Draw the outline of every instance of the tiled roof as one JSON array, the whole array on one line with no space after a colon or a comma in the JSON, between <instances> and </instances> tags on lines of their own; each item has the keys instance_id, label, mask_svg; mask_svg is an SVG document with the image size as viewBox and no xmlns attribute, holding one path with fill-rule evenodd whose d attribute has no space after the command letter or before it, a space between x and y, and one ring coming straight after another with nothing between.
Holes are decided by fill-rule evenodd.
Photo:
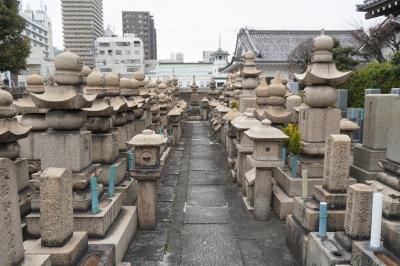
<instances>
[{"instance_id":1,"label":"tiled roof","mask_svg":"<svg viewBox=\"0 0 400 266\"><path fill-rule=\"evenodd\" d=\"M310 39L312 39L320 35L320 31L288 31L266 30L261 30L241 29L238 35L235 54L235 58L236 60L240 59L244 52L251 50L257 53L256 62L263 63L286 63L291 52L295 50L300 44ZM329 35L340 41L341 47L350 47L359 48L359 43L353 38L352 31L325 31L325 34Z\"/></svg>"}]
</instances>

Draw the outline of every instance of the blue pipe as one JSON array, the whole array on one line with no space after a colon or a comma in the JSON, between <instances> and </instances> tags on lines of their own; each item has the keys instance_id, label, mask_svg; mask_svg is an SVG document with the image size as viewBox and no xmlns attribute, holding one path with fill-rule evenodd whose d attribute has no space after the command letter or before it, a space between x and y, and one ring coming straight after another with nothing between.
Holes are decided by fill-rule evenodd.
<instances>
[{"instance_id":1,"label":"blue pipe","mask_svg":"<svg viewBox=\"0 0 400 266\"><path fill-rule=\"evenodd\" d=\"M293 177L297 177L297 167L298 157L300 156L296 155L293 155L291 159L291 176Z\"/></svg>"},{"instance_id":2,"label":"blue pipe","mask_svg":"<svg viewBox=\"0 0 400 266\"><path fill-rule=\"evenodd\" d=\"M326 202L321 202L320 204L319 223L319 237L322 238L326 238L327 234L327 221L328 217L327 204Z\"/></svg>"},{"instance_id":3,"label":"blue pipe","mask_svg":"<svg viewBox=\"0 0 400 266\"><path fill-rule=\"evenodd\" d=\"M114 195L115 187L116 171L116 167L115 165L111 165L109 170L109 174L108 191L108 196L111 197Z\"/></svg>"},{"instance_id":4,"label":"blue pipe","mask_svg":"<svg viewBox=\"0 0 400 266\"><path fill-rule=\"evenodd\" d=\"M99 207L98 195L97 188L97 181L96 176L92 176L90 179L91 197L91 210L93 214L96 214L100 212Z\"/></svg>"},{"instance_id":5,"label":"blue pipe","mask_svg":"<svg viewBox=\"0 0 400 266\"><path fill-rule=\"evenodd\" d=\"M134 159L133 152L129 152L128 155L128 171L133 171L134 169L135 162Z\"/></svg>"}]
</instances>

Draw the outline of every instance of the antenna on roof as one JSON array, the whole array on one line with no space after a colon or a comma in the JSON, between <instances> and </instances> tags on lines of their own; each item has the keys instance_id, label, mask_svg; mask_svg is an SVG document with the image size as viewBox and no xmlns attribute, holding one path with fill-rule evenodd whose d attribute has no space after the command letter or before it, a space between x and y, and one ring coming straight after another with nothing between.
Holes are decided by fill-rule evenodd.
<instances>
[{"instance_id":1,"label":"antenna on roof","mask_svg":"<svg viewBox=\"0 0 400 266\"><path fill-rule=\"evenodd\" d=\"M221 34L219 32L219 49L221 49Z\"/></svg>"}]
</instances>

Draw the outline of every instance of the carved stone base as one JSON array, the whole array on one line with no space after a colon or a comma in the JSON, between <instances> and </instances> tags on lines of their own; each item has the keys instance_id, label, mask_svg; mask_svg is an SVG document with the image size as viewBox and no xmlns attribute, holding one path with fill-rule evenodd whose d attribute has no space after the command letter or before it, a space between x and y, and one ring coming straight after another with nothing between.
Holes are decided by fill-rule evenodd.
<instances>
[{"instance_id":1,"label":"carved stone base","mask_svg":"<svg viewBox=\"0 0 400 266\"><path fill-rule=\"evenodd\" d=\"M106 235L107 231L115 220L119 213L122 205L120 194L116 194L111 198L107 198L105 194L99 203L100 213L96 214L92 214L91 212L74 212L74 231L83 231L88 232L89 237L101 238ZM30 214L26 217L27 221L27 229L29 236L36 238L40 236L41 231L40 220L40 213L36 212Z\"/></svg>"},{"instance_id":2,"label":"carved stone base","mask_svg":"<svg viewBox=\"0 0 400 266\"><path fill-rule=\"evenodd\" d=\"M353 243L351 263L352 266L357 266L361 265L370 266L377 266L396 265L400 265L399 259L395 257L387 250L383 247L377 250L371 250L369 246L369 242L367 240L362 242L355 242Z\"/></svg>"},{"instance_id":3,"label":"carved stone base","mask_svg":"<svg viewBox=\"0 0 400 266\"><path fill-rule=\"evenodd\" d=\"M273 188L273 194L272 203L274 212L278 217L280 220L284 220L288 217L287 216L293 213L293 198L287 196L287 194L278 186L280 185L274 185Z\"/></svg>"},{"instance_id":4,"label":"carved stone base","mask_svg":"<svg viewBox=\"0 0 400 266\"><path fill-rule=\"evenodd\" d=\"M286 222L286 244L293 258L297 265L302 266L306 266L306 258L309 238L308 237L308 233L295 219L292 215L288 215Z\"/></svg>"},{"instance_id":5,"label":"carved stone base","mask_svg":"<svg viewBox=\"0 0 400 266\"><path fill-rule=\"evenodd\" d=\"M115 164L116 169L115 184L117 185L121 183L126 176L127 168L127 160L123 158L120 158L113 163L114 166ZM108 186L109 182L109 177L111 166L112 165L100 165L98 169L100 170L100 174L98 176L98 183L100 183L106 186Z\"/></svg>"},{"instance_id":6,"label":"carved stone base","mask_svg":"<svg viewBox=\"0 0 400 266\"><path fill-rule=\"evenodd\" d=\"M122 206L132 206L136 204L137 200L138 187L137 182L135 179L131 178L125 178L119 185L115 187L115 192L121 194Z\"/></svg>"},{"instance_id":7,"label":"carved stone base","mask_svg":"<svg viewBox=\"0 0 400 266\"><path fill-rule=\"evenodd\" d=\"M86 232L74 232L72 238L62 247L53 247L49 248L41 246L41 239L35 240L28 240L24 242L25 254L30 255L36 255L40 254L45 255L49 255L51 258L51 265L56 265L65 266L76 265L86 251L88 243L88 236Z\"/></svg>"},{"instance_id":8,"label":"carved stone base","mask_svg":"<svg viewBox=\"0 0 400 266\"><path fill-rule=\"evenodd\" d=\"M89 246L107 245L111 245L115 246L115 264L121 262L133 238L137 231L138 226L137 221L137 208L134 206L123 206L117 218L106 234L103 239L94 239L89 241Z\"/></svg>"}]
</instances>

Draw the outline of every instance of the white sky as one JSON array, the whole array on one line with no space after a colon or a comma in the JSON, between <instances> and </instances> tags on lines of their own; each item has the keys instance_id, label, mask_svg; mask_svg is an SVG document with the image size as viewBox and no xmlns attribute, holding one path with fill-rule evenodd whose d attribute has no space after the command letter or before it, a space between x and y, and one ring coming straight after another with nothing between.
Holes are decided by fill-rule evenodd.
<instances>
[{"instance_id":1,"label":"white sky","mask_svg":"<svg viewBox=\"0 0 400 266\"><path fill-rule=\"evenodd\" d=\"M229 0L103 0L104 26L110 25L114 27L117 34L122 35L122 11L149 11L154 17L157 31L158 51L158 59L164 59L169 58L171 52L183 52L185 56L185 61L197 61L202 59L202 50L214 50L218 48L218 35L221 34L222 48L232 54L235 48L236 34L241 27L275 30L308 30L324 28L328 30L343 29L353 29L360 25L367 26L377 24L376 20L364 20L364 14L356 12L355 4L360 4L363 0ZM39 9L42 1L47 7L48 13L53 23L54 46L63 47L61 7L60 0L21 0L24 8L29 4L32 9Z\"/></svg>"}]
</instances>

